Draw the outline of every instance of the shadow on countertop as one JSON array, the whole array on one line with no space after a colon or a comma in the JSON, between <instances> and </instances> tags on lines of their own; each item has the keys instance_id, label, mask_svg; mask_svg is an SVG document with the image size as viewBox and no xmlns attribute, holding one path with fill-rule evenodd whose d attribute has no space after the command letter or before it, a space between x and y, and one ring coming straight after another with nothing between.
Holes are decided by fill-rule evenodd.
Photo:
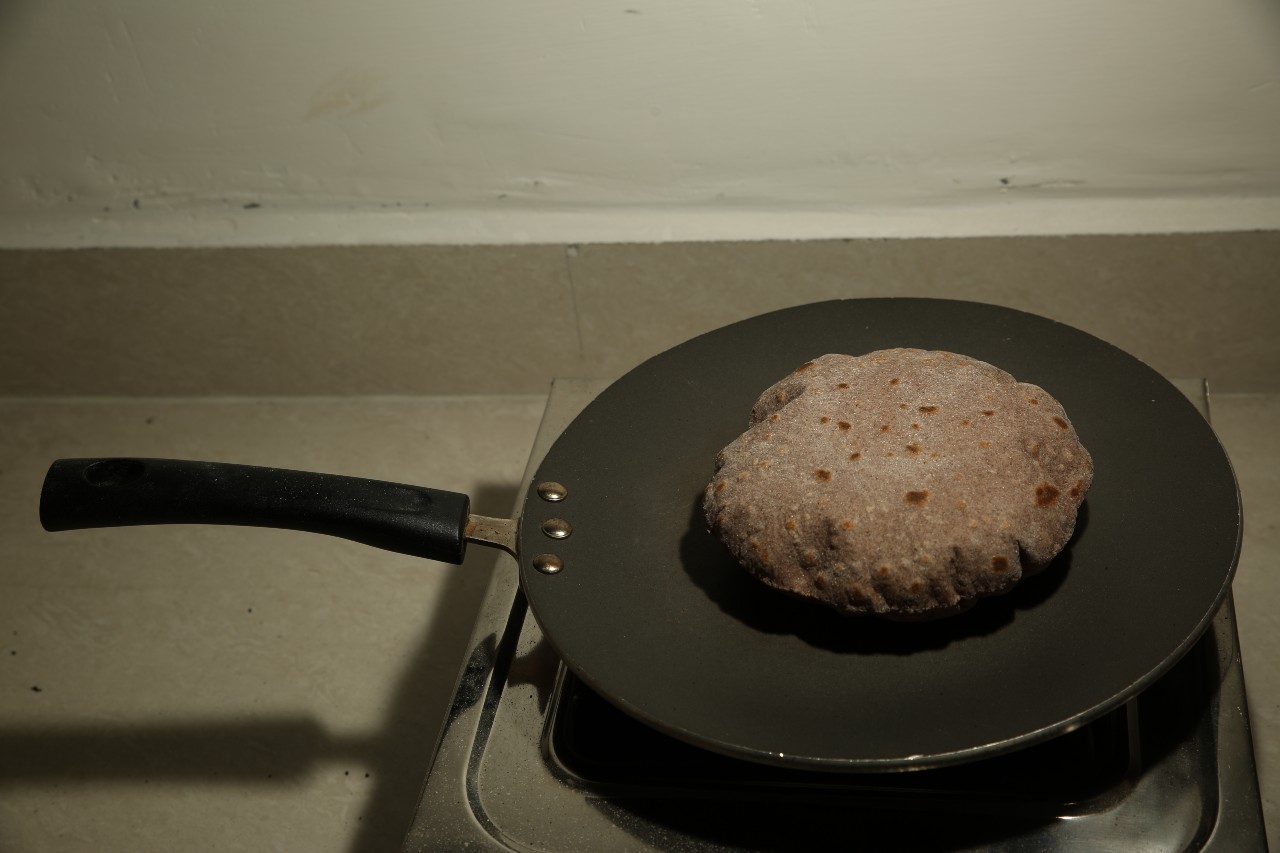
<instances>
[{"instance_id":1,"label":"shadow on countertop","mask_svg":"<svg viewBox=\"0 0 1280 853\"><path fill-rule=\"evenodd\" d=\"M282 785L308 777L327 766L350 764L350 775L368 777L371 783L350 853L378 853L399 848L412 821L452 695L438 691L440 671L463 666L469 633L458 629L460 619L477 613L492 571L511 567L497 565L501 555L490 549L474 547L461 567L451 568L429 626L400 677L381 725L368 733L352 736L328 732L317 715L307 714L175 721L9 726L0 727L0 791L38 785L75 786L108 782L159 785L191 783L255 786ZM501 513L516 505L517 487L503 485L480 488L471 496L478 512Z\"/></svg>"}]
</instances>

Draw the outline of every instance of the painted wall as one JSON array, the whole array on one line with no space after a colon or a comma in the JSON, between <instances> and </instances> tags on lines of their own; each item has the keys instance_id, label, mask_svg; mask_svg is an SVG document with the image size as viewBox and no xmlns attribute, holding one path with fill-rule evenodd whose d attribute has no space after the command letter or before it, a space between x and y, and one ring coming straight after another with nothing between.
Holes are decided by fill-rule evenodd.
<instances>
[{"instance_id":1,"label":"painted wall","mask_svg":"<svg viewBox=\"0 0 1280 853\"><path fill-rule=\"evenodd\" d=\"M16 0L0 7L0 246L564 241L1110 232L1280 227L1280 6L1263 0L543 0L184 2L179 0Z\"/></svg>"}]
</instances>

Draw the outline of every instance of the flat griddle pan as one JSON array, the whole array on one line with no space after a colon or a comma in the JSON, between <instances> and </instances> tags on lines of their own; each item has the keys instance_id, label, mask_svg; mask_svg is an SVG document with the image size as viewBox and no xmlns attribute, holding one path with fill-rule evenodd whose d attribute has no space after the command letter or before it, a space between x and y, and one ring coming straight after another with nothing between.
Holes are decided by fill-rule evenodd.
<instances>
[{"instance_id":1,"label":"flat griddle pan","mask_svg":"<svg viewBox=\"0 0 1280 853\"><path fill-rule=\"evenodd\" d=\"M958 763L1004 752L1066 732L1123 703L1168 670L1199 638L1227 594L1239 553L1242 517L1235 478L1221 445L1192 404L1156 372L1115 347L1071 327L1019 311L977 303L923 299L864 299L813 304L767 314L707 333L645 362L605 390L555 441L530 485L516 533L522 589L546 637L573 673L622 710L675 737L727 755L775 764L838 771L898 770ZM940 349L976 357L1043 388L1062 403L1095 463L1095 477L1071 543L1053 565L1004 596L983 600L965 614L934 622L909 624L843 616L767 590L743 571L705 528L699 504L718 452L746 428L750 409L760 392L804 362L826 353L860 354L889 347ZM57 519L76 491L65 482L44 491L50 529L194 519L123 514ZM201 521L301 527L413 552L341 529L253 520L253 513ZM568 497L552 504L537 494L539 482L562 483ZM552 540L542 528L552 518L568 521L572 535ZM564 568L550 575L533 567L545 553L557 556ZM461 555L424 550L425 555L460 562ZM417 521L417 537L442 535Z\"/></svg>"}]
</instances>

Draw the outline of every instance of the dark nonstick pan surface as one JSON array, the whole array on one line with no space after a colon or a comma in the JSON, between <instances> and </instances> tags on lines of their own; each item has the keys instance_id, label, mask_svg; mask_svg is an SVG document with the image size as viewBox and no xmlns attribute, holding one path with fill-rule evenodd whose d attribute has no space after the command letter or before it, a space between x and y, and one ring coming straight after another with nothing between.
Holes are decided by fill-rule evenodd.
<instances>
[{"instance_id":1,"label":"dark nonstick pan surface","mask_svg":"<svg viewBox=\"0 0 1280 853\"><path fill-rule=\"evenodd\" d=\"M1236 482L1223 449L1199 413L1173 386L1138 360L1086 333L1030 314L977 303L919 299L833 301L783 310L710 332L645 362L602 393L556 441L532 482L556 481L568 487L568 499L551 505L530 490L519 527L522 587L546 636L575 674L625 711L682 740L732 756L791 766L857 771L935 766L986 757L1062 733L1119 705L1165 672L1199 638L1228 591L1239 552L1242 519ZM1048 391L1062 403L1095 463L1095 477L1071 544L1052 566L1008 595L985 600L963 615L922 625L846 617L766 590L743 571L705 528L699 504L719 450L746 428L751 407L760 392L807 360L831 352L856 355L890 346L948 350L982 359ZM563 558L564 570L547 576L530 567L534 556L549 551ZM571 521L572 536L553 542L538 527L551 516Z\"/></svg>"}]
</instances>

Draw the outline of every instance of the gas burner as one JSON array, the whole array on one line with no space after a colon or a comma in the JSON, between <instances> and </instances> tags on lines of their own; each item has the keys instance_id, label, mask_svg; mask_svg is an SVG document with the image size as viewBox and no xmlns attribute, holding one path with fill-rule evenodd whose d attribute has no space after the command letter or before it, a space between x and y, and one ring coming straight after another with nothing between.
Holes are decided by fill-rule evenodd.
<instances>
[{"instance_id":1,"label":"gas burner","mask_svg":"<svg viewBox=\"0 0 1280 853\"><path fill-rule=\"evenodd\" d=\"M944 768L888 773L841 773L773 767L711 753L666 736L619 711L566 670L529 614L514 572L495 571L467 662L404 850L690 851L815 849L839 838L880 849L1019 851L1077 850L1266 851L1232 599L1228 597L1208 631L1178 664L1131 701L1074 731L1009 754ZM604 385L561 379L554 384L526 478L558 434ZM1175 383L1207 414L1203 382Z\"/></svg>"}]
</instances>

